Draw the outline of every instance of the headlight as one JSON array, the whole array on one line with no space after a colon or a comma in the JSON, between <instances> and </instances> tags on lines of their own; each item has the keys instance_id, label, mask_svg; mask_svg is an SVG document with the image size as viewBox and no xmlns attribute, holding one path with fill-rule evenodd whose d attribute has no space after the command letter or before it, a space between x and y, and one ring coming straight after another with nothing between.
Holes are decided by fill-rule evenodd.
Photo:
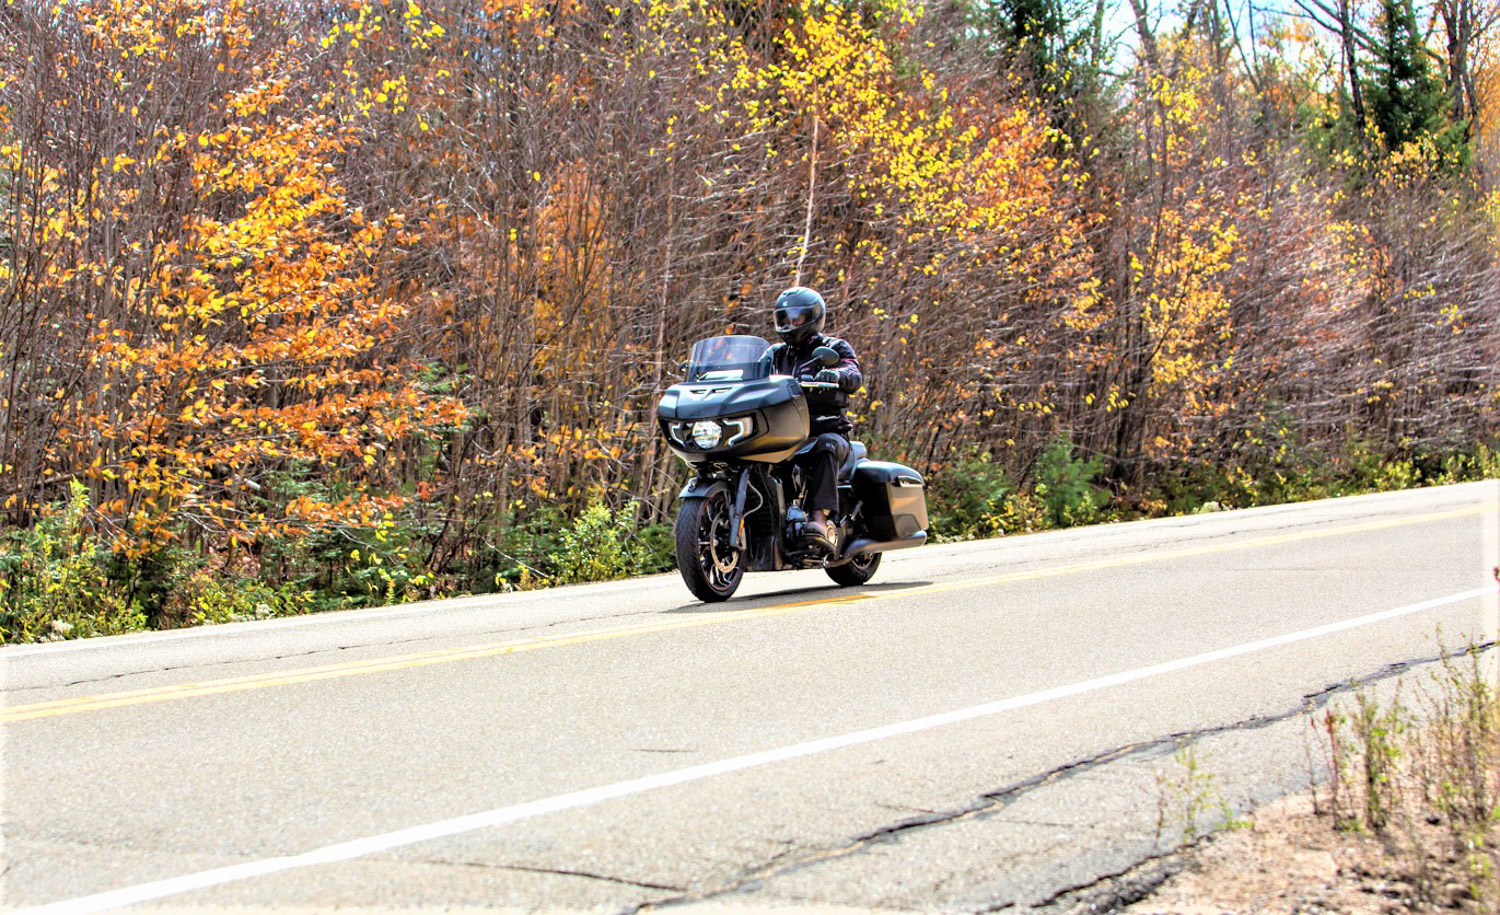
<instances>
[{"instance_id":1,"label":"headlight","mask_svg":"<svg viewBox=\"0 0 1500 915\"><path fill-rule=\"evenodd\" d=\"M718 446L722 437L722 428L716 421L696 421L691 427L689 434L694 445L702 450L708 450Z\"/></svg>"},{"instance_id":2,"label":"headlight","mask_svg":"<svg viewBox=\"0 0 1500 915\"><path fill-rule=\"evenodd\" d=\"M747 438L754 429L754 422L751 416L738 417L740 418L724 420L723 425L726 429L734 431L724 444L733 445Z\"/></svg>"}]
</instances>

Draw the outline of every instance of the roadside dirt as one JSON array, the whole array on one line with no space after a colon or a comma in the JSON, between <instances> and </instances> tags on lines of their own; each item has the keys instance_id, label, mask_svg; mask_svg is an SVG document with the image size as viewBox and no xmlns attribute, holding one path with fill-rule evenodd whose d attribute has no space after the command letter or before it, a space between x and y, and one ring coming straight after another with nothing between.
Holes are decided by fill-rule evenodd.
<instances>
[{"instance_id":1,"label":"roadside dirt","mask_svg":"<svg viewBox=\"0 0 1500 915\"><path fill-rule=\"evenodd\" d=\"M1467 859L1446 830L1424 822L1395 830L1386 838L1339 832L1326 816L1315 815L1311 795L1304 794L1284 799L1257 811L1250 826L1217 834L1186 853L1182 869L1147 898L1122 910L1133 915L1294 915L1383 915L1416 912L1500 912L1500 902L1493 876L1471 875ZM1477 900L1470 884L1488 882L1488 890Z\"/></svg>"}]
</instances>

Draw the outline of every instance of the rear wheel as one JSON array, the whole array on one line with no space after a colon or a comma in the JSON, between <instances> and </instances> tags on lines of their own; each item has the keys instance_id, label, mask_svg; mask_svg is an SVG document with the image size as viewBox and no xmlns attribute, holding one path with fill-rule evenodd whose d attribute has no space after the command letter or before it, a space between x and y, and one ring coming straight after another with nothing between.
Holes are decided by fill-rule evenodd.
<instances>
[{"instance_id":1,"label":"rear wheel","mask_svg":"<svg viewBox=\"0 0 1500 915\"><path fill-rule=\"evenodd\" d=\"M705 496L685 499L680 507L675 528L676 559L679 570L690 591L701 600L710 602L725 601L735 592L743 576L745 561L743 552L734 546L734 533L730 524L732 506L728 491L724 489L715 489Z\"/></svg>"},{"instance_id":2,"label":"rear wheel","mask_svg":"<svg viewBox=\"0 0 1500 915\"><path fill-rule=\"evenodd\" d=\"M857 556L844 564L827 568L826 572L833 581L843 587L861 586L867 583L874 575L879 566L882 554L878 553L870 553Z\"/></svg>"}]
</instances>

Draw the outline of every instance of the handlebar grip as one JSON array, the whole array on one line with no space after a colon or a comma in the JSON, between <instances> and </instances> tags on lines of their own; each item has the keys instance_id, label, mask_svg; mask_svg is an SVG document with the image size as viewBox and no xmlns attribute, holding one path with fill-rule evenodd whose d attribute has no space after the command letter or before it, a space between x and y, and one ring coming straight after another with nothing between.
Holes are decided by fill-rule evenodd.
<instances>
[{"instance_id":1,"label":"handlebar grip","mask_svg":"<svg viewBox=\"0 0 1500 915\"><path fill-rule=\"evenodd\" d=\"M840 383L834 382L799 381L799 383L804 390L815 390L836 391L841 389Z\"/></svg>"}]
</instances>

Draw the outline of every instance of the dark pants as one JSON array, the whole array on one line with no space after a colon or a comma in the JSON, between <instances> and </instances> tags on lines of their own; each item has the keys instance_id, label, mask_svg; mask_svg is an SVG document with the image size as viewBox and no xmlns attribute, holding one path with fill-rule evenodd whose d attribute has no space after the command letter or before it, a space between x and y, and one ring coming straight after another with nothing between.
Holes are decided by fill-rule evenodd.
<instances>
[{"instance_id":1,"label":"dark pants","mask_svg":"<svg viewBox=\"0 0 1500 915\"><path fill-rule=\"evenodd\" d=\"M837 487L837 475L839 469L850 453L850 445L848 439L837 433L822 433L815 438L809 448L793 458L795 464L803 470L807 483L803 507L809 514L821 510L835 513L839 506Z\"/></svg>"}]
</instances>

